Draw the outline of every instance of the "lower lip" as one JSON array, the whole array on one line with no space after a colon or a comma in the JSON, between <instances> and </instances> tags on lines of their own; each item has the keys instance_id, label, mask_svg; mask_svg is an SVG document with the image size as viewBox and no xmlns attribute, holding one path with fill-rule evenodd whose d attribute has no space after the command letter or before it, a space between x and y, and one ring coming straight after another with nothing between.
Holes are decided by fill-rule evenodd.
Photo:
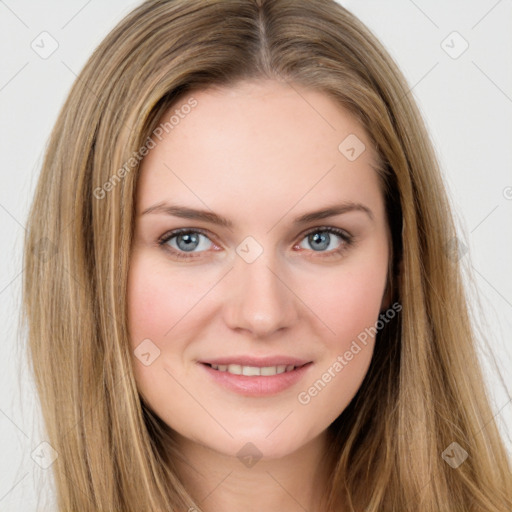
<instances>
[{"instance_id":1,"label":"lower lip","mask_svg":"<svg viewBox=\"0 0 512 512\"><path fill-rule=\"evenodd\" d=\"M251 376L237 375L217 370L203 363L199 363L215 381L229 390L245 396L270 396L278 393L296 384L305 374L314 363L310 362L289 372L268 376Z\"/></svg>"}]
</instances>

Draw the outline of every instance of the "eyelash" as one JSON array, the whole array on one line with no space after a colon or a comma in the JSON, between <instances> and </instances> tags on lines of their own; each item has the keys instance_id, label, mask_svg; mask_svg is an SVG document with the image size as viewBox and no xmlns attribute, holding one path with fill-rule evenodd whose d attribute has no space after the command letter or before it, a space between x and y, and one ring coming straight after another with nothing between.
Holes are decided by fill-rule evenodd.
<instances>
[{"instance_id":1,"label":"eyelash","mask_svg":"<svg viewBox=\"0 0 512 512\"><path fill-rule=\"evenodd\" d=\"M330 226L324 226L320 227L314 228L303 234L299 243L309 235L319 232L325 232L337 235L343 240L343 244L337 249L325 253L319 252L320 257L328 258L341 255L353 245L354 241L354 237L341 229ZM209 239L208 234L204 231L200 229L195 229L183 228L167 232L158 239L158 246L167 251L171 252L174 257L185 259L193 259L199 256L186 255L184 252L179 252L172 248L165 246L171 239L180 234L193 234L197 233L202 235ZM198 253L189 253L193 255Z\"/></svg>"}]
</instances>

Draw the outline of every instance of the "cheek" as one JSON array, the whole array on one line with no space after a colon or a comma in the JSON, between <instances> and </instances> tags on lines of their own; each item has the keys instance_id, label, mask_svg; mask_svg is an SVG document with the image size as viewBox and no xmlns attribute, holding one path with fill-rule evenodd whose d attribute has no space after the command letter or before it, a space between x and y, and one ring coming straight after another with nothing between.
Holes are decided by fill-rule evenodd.
<instances>
[{"instance_id":1,"label":"cheek","mask_svg":"<svg viewBox=\"0 0 512 512\"><path fill-rule=\"evenodd\" d=\"M387 260L376 253L374 258L360 258L322 278L315 281L315 286L303 290L307 295L306 303L314 305L314 310L329 329L325 341L330 345L334 345L341 350L360 334L365 332L368 327L375 325L380 311L387 279Z\"/></svg>"},{"instance_id":2,"label":"cheek","mask_svg":"<svg viewBox=\"0 0 512 512\"><path fill-rule=\"evenodd\" d=\"M329 329L322 329L326 334L322 340L325 352L316 372L304 386L297 398L307 411L317 414L326 421L333 421L345 408L357 392L367 372L372 358L377 324L387 278L387 260L381 250L368 251L368 257L363 256L319 280L315 280L315 287L304 288L304 302L315 305L314 309L321 321Z\"/></svg>"},{"instance_id":3,"label":"cheek","mask_svg":"<svg viewBox=\"0 0 512 512\"><path fill-rule=\"evenodd\" d=\"M318 297L319 311L324 312L326 322L336 334L334 336L338 339L346 339L348 335L358 334L353 330L361 330L376 321L380 310L385 283L379 276L373 276L371 272L360 274L343 274L338 278L331 281L331 289L328 293L322 294Z\"/></svg>"},{"instance_id":4,"label":"cheek","mask_svg":"<svg viewBox=\"0 0 512 512\"><path fill-rule=\"evenodd\" d=\"M133 370L138 389L150 405L159 404L158 408L159 414L167 408L165 401L161 403L161 389L169 386L170 376L165 373L164 364L174 352L169 350L169 344L170 336L165 336L185 313L183 309L183 295L173 288L161 265L141 250L141 254L134 252L131 258L127 290L127 302L129 335L133 361ZM172 346L175 351L180 340L173 340ZM150 354L144 360L144 354Z\"/></svg>"},{"instance_id":5,"label":"cheek","mask_svg":"<svg viewBox=\"0 0 512 512\"><path fill-rule=\"evenodd\" d=\"M132 345L136 345L146 338L157 339L161 337L165 328L165 312L168 307L169 297L164 291L165 289L162 282L158 277L148 266L134 258L131 265L128 286L128 310L130 334Z\"/></svg>"},{"instance_id":6,"label":"cheek","mask_svg":"<svg viewBox=\"0 0 512 512\"><path fill-rule=\"evenodd\" d=\"M356 275L345 275L343 280L331 282L333 289L330 293L319 295L318 307L322 320L332 332L323 338L324 356L311 376L303 385L297 397L298 402L304 413L317 417L320 425L329 424L339 416L357 393L365 377L371 362L375 340L375 332L374 328L378 318L384 284L381 279L373 279L371 275Z\"/></svg>"},{"instance_id":7,"label":"cheek","mask_svg":"<svg viewBox=\"0 0 512 512\"><path fill-rule=\"evenodd\" d=\"M162 263L144 255L134 255L131 260L127 295L130 336L132 345L136 345L144 339L149 338L161 345L168 338L167 333L187 312L193 305L200 290L195 291L198 287L189 279L180 279L179 273L174 273L171 280L168 270Z\"/></svg>"}]
</instances>

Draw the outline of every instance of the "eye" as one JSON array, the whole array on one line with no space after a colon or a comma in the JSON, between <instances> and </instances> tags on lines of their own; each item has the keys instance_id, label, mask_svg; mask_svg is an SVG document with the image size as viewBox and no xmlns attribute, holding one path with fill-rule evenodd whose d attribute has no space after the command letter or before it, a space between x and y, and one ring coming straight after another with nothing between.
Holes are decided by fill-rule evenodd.
<instances>
[{"instance_id":1,"label":"eye","mask_svg":"<svg viewBox=\"0 0 512 512\"><path fill-rule=\"evenodd\" d=\"M209 238L207 234L197 229L178 229L165 234L158 240L158 245L171 252L174 257L191 259L197 257L196 253L207 251L211 246L220 249ZM353 237L341 229L329 226L314 229L305 234L302 239L306 241L312 248L312 253L320 253L320 257L327 257L339 255L349 248L353 241ZM304 249L302 242L295 245L294 248L298 247ZM341 239L342 243L336 245L335 238Z\"/></svg>"},{"instance_id":2,"label":"eye","mask_svg":"<svg viewBox=\"0 0 512 512\"><path fill-rule=\"evenodd\" d=\"M316 228L305 235L303 240L311 247L313 248L313 252L327 252L326 256L336 255L345 251L353 242L353 237L339 228L327 226L326 227ZM342 243L340 244L336 244L336 238L341 239ZM304 248L302 243L295 246L297 247Z\"/></svg>"},{"instance_id":3,"label":"eye","mask_svg":"<svg viewBox=\"0 0 512 512\"><path fill-rule=\"evenodd\" d=\"M204 239L212 243L205 234L198 230L184 229L180 230L176 230L163 236L158 242L161 247L167 245L175 257L190 258L195 256L190 256L185 253L193 253L197 249L208 249L208 243L204 243Z\"/></svg>"}]
</instances>

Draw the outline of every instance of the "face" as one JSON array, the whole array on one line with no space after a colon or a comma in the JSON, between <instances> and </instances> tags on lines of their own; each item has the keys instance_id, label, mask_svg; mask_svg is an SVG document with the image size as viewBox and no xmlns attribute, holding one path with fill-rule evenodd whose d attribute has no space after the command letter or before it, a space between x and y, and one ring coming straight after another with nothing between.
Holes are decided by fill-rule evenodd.
<instances>
[{"instance_id":1,"label":"face","mask_svg":"<svg viewBox=\"0 0 512 512\"><path fill-rule=\"evenodd\" d=\"M360 386L370 364L374 343L374 327L384 306L390 237L371 144L357 120L323 93L264 81L251 81L227 88L207 89L194 94L195 108L182 108L179 123L159 137L143 161L137 189L136 222L128 286L129 325L135 376L140 394L156 414L182 438L233 457L250 441L264 457L277 458L296 451L323 433L349 403ZM162 118L163 123L190 98L185 98ZM315 216L308 214L332 210Z\"/></svg>"}]
</instances>

